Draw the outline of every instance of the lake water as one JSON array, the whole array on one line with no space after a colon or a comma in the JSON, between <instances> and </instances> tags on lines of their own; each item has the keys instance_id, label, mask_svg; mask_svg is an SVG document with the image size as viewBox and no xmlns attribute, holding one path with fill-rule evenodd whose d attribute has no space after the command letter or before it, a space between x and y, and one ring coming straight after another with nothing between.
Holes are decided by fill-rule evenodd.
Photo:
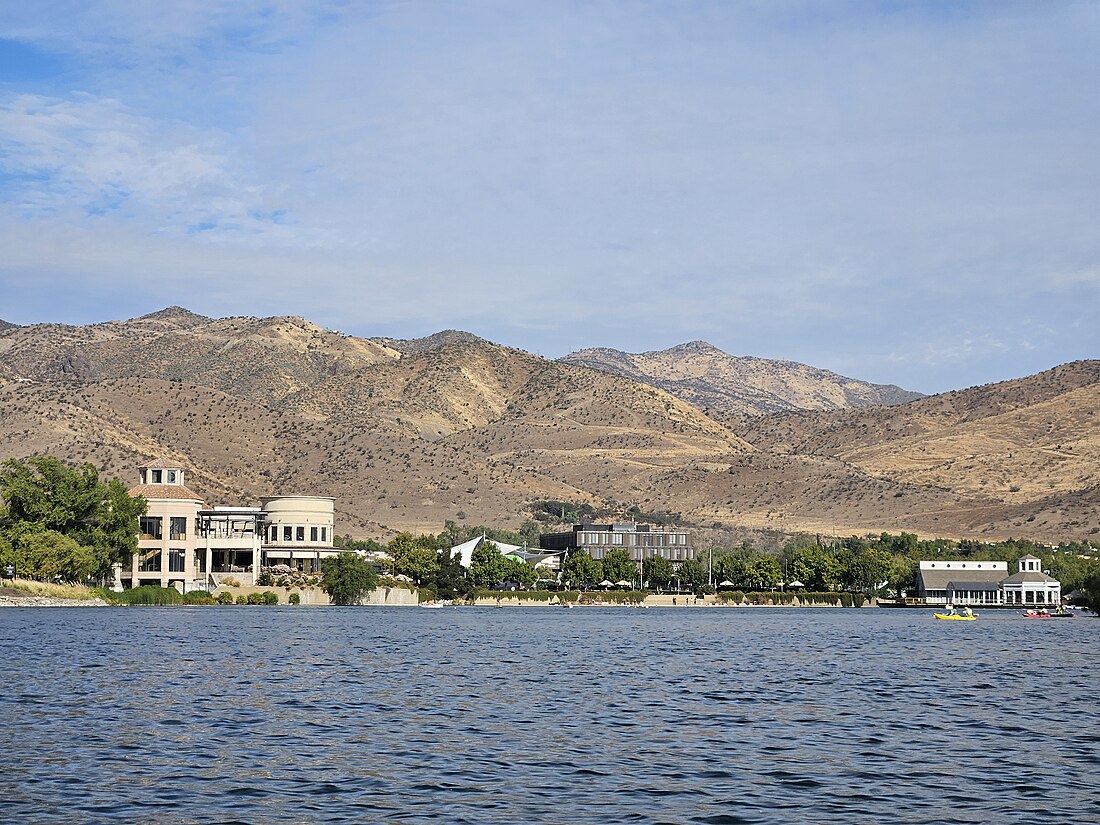
<instances>
[{"instance_id":1,"label":"lake water","mask_svg":"<svg viewBox=\"0 0 1100 825\"><path fill-rule=\"evenodd\" d=\"M982 823L1097 822L1100 811L1100 711L1095 692L1100 620L1034 621L1010 612L989 613L972 623L932 621L930 611L801 609L423 609L241 608L0 609L0 807L7 822L307 823L312 822L768 823L820 822Z\"/></svg>"}]
</instances>

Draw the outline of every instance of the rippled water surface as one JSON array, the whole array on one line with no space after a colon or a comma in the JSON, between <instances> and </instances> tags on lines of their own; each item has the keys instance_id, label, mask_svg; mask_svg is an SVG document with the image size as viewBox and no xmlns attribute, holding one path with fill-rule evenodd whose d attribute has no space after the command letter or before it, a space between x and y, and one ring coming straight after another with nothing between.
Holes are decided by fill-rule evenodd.
<instances>
[{"instance_id":1,"label":"rippled water surface","mask_svg":"<svg viewBox=\"0 0 1100 825\"><path fill-rule=\"evenodd\" d=\"M225 608L0 609L0 789L7 822L568 822L773 823L812 822L991 823L1100 820L1100 727L1095 670L1100 620L1028 621L1014 613L990 613L974 623L936 622L925 611L797 609L329 609Z\"/></svg>"}]
</instances>

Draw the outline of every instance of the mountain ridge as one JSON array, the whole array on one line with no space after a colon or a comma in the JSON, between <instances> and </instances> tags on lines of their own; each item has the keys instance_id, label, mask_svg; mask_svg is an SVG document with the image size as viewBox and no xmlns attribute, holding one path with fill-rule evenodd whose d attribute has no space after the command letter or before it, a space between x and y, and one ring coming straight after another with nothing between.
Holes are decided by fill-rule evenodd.
<instances>
[{"instance_id":1,"label":"mountain ridge","mask_svg":"<svg viewBox=\"0 0 1100 825\"><path fill-rule=\"evenodd\" d=\"M924 398L899 406L745 414L702 408L653 384L498 345L465 332L447 331L409 342L344 336L296 316L208 318L173 307L138 318L79 327L45 323L0 331L0 459L47 453L131 480L138 464L167 455L189 466L196 489L212 503L241 503L267 494L310 493L336 496L340 531L382 538L402 529L437 532L446 520L517 527L539 500L584 502L613 510L673 514L699 534L721 542L800 531L843 534L902 530L949 537L1084 538L1100 519L1096 406L1100 406L1100 362L1076 362L1009 382ZM703 358L689 366L704 376L718 354L706 342L687 342L669 357Z\"/></svg>"},{"instance_id":2,"label":"mountain ridge","mask_svg":"<svg viewBox=\"0 0 1100 825\"><path fill-rule=\"evenodd\" d=\"M731 355L705 341L695 340L662 350L632 353L606 348L589 348L569 354L558 360L628 377L661 388L703 409L721 414L761 415L798 409L832 409L863 406L895 406L924 396L893 385L873 384L793 361Z\"/></svg>"}]
</instances>

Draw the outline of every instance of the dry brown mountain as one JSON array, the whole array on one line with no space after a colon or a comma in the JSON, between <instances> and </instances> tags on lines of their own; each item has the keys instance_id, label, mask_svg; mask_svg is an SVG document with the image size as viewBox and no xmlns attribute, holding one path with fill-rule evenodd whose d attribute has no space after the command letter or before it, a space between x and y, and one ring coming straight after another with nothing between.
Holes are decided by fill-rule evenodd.
<instances>
[{"instance_id":1,"label":"dry brown mountain","mask_svg":"<svg viewBox=\"0 0 1100 825\"><path fill-rule=\"evenodd\" d=\"M563 357L562 361L626 377L658 387L702 409L723 414L767 414L792 410L817 410L903 404L924 396L895 386L867 383L795 362L748 357L734 357L704 341L693 341L664 350L634 354L611 349L585 349Z\"/></svg>"},{"instance_id":2,"label":"dry brown mountain","mask_svg":"<svg viewBox=\"0 0 1100 825\"><path fill-rule=\"evenodd\" d=\"M872 477L930 489L947 489L962 495L990 499L989 510L960 516L962 530L988 530L990 517L1009 522L1009 532L1050 535L1052 530L1091 534L1100 523L1100 361L1078 361L1029 377L933 396L898 408L842 411L812 415L798 413L749 421L746 436L761 450L790 455L827 457L840 460Z\"/></svg>"},{"instance_id":3,"label":"dry brown mountain","mask_svg":"<svg viewBox=\"0 0 1100 825\"><path fill-rule=\"evenodd\" d=\"M382 537L398 529L439 531L446 519L517 526L535 499L560 499L679 512L692 524L844 533L901 529L944 535L1067 537L1084 535L1096 520L1096 364L1069 365L1034 378L921 400L902 407L720 419L657 387L574 364L550 361L455 331L410 341L360 339L325 330L296 317L208 319L175 307L137 319L78 327L48 324L0 330L0 459L50 452L71 461L90 460L107 472L131 479L136 466L150 456L172 457L192 468L194 487L212 503L249 501L266 494L304 492L337 496L340 531Z\"/></svg>"},{"instance_id":4,"label":"dry brown mountain","mask_svg":"<svg viewBox=\"0 0 1100 825\"><path fill-rule=\"evenodd\" d=\"M404 354L416 354L436 350L448 345L467 344L483 344L487 342L479 337L467 332L456 330L444 330L425 337L414 339L376 339L381 343L394 349Z\"/></svg>"}]
</instances>

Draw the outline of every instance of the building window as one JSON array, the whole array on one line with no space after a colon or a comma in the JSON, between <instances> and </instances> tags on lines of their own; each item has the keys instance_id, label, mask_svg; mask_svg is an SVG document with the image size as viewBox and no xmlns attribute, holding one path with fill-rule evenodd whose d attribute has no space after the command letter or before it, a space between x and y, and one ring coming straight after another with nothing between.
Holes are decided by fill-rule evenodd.
<instances>
[{"instance_id":1,"label":"building window","mask_svg":"<svg viewBox=\"0 0 1100 825\"><path fill-rule=\"evenodd\" d=\"M187 521L186 517L171 517L170 522L170 540L181 540L186 539L187 530L186 527Z\"/></svg>"},{"instance_id":2,"label":"building window","mask_svg":"<svg viewBox=\"0 0 1100 825\"><path fill-rule=\"evenodd\" d=\"M301 542L305 541L305 526L297 526L296 531L296 541Z\"/></svg>"},{"instance_id":3,"label":"building window","mask_svg":"<svg viewBox=\"0 0 1100 825\"><path fill-rule=\"evenodd\" d=\"M327 528L322 526L321 531L321 541L323 542L327 542Z\"/></svg>"},{"instance_id":4,"label":"building window","mask_svg":"<svg viewBox=\"0 0 1100 825\"><path fill-rule=\"evenodd\" d=\"M139 572L161 572L161 552L157 550L143 552L139 558Z\"/></svg>"},{"instance_id":5,"label":"building window","mask_svg":"<svg viewBox=\"0 0 1100 825\"><path fill-rule=\"evenodd\" d=\"M270 542L274 543L278 541L278 527L273 525L270 529Z\"/></svg>"},{"instance_id":6,"label":"building window","mask_svg":"<svg viewBox=\"0 0 1100 825\"><path fill-rule=\"evenodd\" d=\"M158 469L156 469L151 471L151 483L156 484L162 483L163 471Z\"/></svg>"},{"instance_id":7,"label":"building window","mask_svg":"<svg viewBox=\"0 0 1100 825\"><path fill-rule=\"evenodd\" d=\"M140 538L146 540L158 540L162 538L162 517L150 516L140 516L139 523Z\"/></svg>"},{"instance_id":8,"label":"building window","mask_svg":"<svg viewBox=\"0 0 1100 825\"><path fill-rule=\"evenodd\" d=\"M310 542L318 542L318 527L314 526L310 528Z\"/></svg>"},{"instance_id":9,"label":"building window","mask_svg":"<svg viewBox=\"0 0 1100 825\"><path fill-rule=\"evenodd\" d=\"M173 549L169 551L169 572L184 572L185 558L185 551L181 549Z\"/></svg>"},{"instance_id":10,"label":"building window","mask_svg":"<svg viewBox=\"0 0 1100 825\"><path fill-rule=\"evenodd\" d=\"M177 472L174 470L167 470L167 483L171 484L175 484L177 481Z\"/></svg>"},{"instance_id":11,"label":"building window","mask_svg":"<svg viewBox=\"0 0 1100 825\"><path fill-rule=\"evenodd\" d=\"M288 542L292 541L292 526L283 526L283 541Z\"/></svg>"}]
</instances>

